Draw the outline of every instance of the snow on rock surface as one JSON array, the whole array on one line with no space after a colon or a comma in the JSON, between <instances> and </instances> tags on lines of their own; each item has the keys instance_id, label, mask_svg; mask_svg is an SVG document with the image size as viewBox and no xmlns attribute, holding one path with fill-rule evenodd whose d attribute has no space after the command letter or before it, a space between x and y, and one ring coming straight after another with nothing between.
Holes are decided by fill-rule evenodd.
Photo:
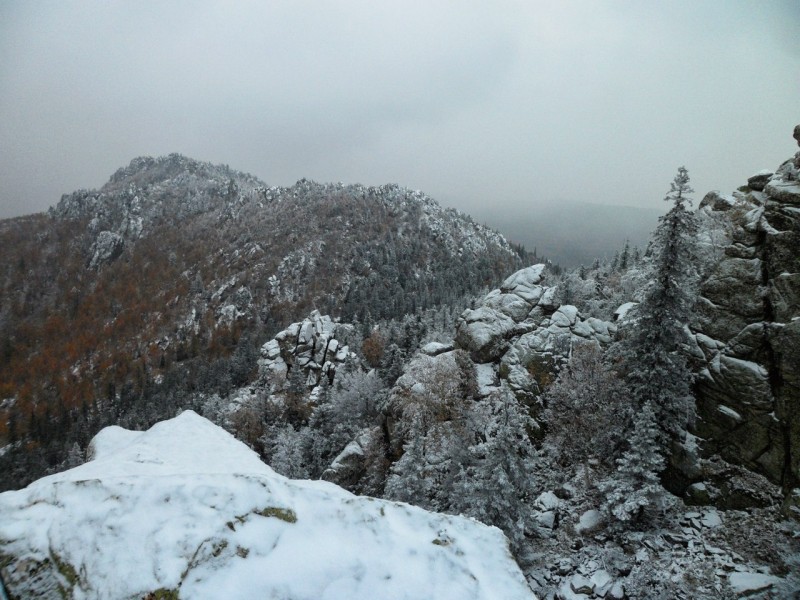
<instances>
[{"instance_id":1,"label":"snow on rock surface","mask_svg":"<svg viewBox=\"0 0 800 600\"><path fill-rule=\"evenodd\" d=\"M284 389L288 384L288 377L291 367L298 365L303 369L310 386L318 385L323 374L327 374L331 382L338 367L351 358L348 345L342 345L336 335L347 337L352 330L352 325L335 322L328 316L314 309L305 320L290 325L261 347L261 356L258 362L260 375L268 380L273 391Z\"/></svg>"},{"instance_id":2,"label":"snow on rock surface","mask_svg":"<svg viewBox=\"0 0 800 600\"><path fill-rule=\"evenodd\" d=\"M500 291L515 294L528 301L535 303L540 299L542 293L540 285L543 280L546 267L544 264L537 264L520 270L508 277L501 286Z\"/></svg>"},{"instance_id":3,"label":"snow on rock surface","mask_svg":"<svg viewBox=\"0 0 800 600\"><path fill-rule=\"evenodd\" d=\"M581 534L591 533L601 528L603 524L603 517L599 510L592 509L583 513L580 517L578 522L575 526L576 533Z\"/></svg>"},{"instance_id":4,"label":"snow on rock surface","mask_svg":"<svg viewBox=\"0 0 800 600\"><path fill-rule=\"evenodd\" d=\"M446 344L438 342L429 342L421 348L421 352L427 355L432 356L436 356L443 353L451 351L454 349L454 345L451 343Z\"/></svg>"},{"instance_id":5,"label":"snow on rock surface","mask_svg":"<svg viewBox=\"0 0 800 600\"><path fill-rule=\"evenodd\" d=\"M637 302L625 302L614 311L614 321L624 321L628 313L632 308L638 304Z\"/></svg>"},{"instance_id":6,"label":"snow on rock surface","mask_svg":"<svg viewBox=\"0 0 800 600\"><path fill-rule=\"evenodd\" d=\"M293 481L276 474L240 441L189 410L144 432L130 432L117 427L104 429L93 442L94 460L73 469L41 479L22 490L0 493L0 561L3 579L13 596L62 597L86 598L141 598L154 591L176 592L180 598L284 598L288 599L429 598L533 598L501 532L466 518L435 514L404 504L357 497L327 482Z\"/></svg>"},{"instance_id":7,"label":"snow on rock surface","mask_svg":"<svg viewBox=\"0 0 800 600\"><path fill-rule=\"evenodd\" d=\"M730 574L729 579L730 586L735 593L740 596L747 596L768 590L780 580L778 578L770 575L759 573L737 572Z\"/></svg>"}]
</instances>

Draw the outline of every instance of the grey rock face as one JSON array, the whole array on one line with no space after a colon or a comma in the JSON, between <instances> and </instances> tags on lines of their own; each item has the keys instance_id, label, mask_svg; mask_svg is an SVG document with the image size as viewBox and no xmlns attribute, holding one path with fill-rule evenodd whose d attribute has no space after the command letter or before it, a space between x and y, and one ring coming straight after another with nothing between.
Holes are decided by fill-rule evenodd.
<instances>
[{"instance_id":1,"label":"grey rock face","mask_svg":"<svg viewBox=\"0 0 800 600\"><path fill-rule=\"evenodd\" d=\"M120 256L122 252L124 244L123 238L119 234L109 231L101 231L98 236L90 251L92 256L89 262L89 267L93 269L98 268L104 264L111 262Z\"/></svg>"},{"instance_id":2,"label":"grey rock face","mask_svg":"<svg viewBox=\"0 0 800 600\"><path fill-rule=\"evenodd\" d=\"M349 347L341 343L341 338L349 335L352 331L352 325L334 322L329 316L313 311L305 320L291 325L276 335L274 339L264 344L261 349L261 357L258 362L260 376L269 381L274 391L286 389L288 385L288 375L291 369L296 368L303 369L307 387L312 388L319 384L324 375L332 382L337 368L352 358Z\"/></svg>"},{"instance_id":3,"label":"grey rock face","mask_svg":"<svg viewBox=\"0 0 800 600\"><path fill-rule=\"evenodd\" d=\"M568 357L573 346L584 343L605 345L611 342L617 330L616 324L593 318L583 319L575 306L567 305L555 307L556 288L545 285L545 265L535 265L518 271L505 280L500 288L489 293L479 308L465 311L458 320L455 345L468 352L480 368L490 362L520 400L530 403L553 380L556 366Z\"/></svg>"},{"instance_id":4,"label":"grey rock face","mask_svg":"<svg viewBox=\"0 0 800 600\"><path fill-rule=\"evenodd\" d=\"M693 325L703 359L696 388L699 417L697 433L706 440L706 450L720 455L731 463L746 466L787 489L796 487L800 478L800 335L800 189L796 178L797 168L788 160L772 175L758 174L747 181L751 191L740 199L740 205L733 209L708 201L704 209L708 215L725 210L730 218L731 240L722 257L704 277L696 321Z\"/></svg>"},{"instance_id":5,"label":"grey rock face","mask_svg":"<svg viewBox=\"0 0 800 600\"><path fill-rule=\"evenodd\" d=\"M734 199L729 196L725 196L716 191L711 191L704 197L699 206L699 208L703 208L709 205L713 210L722 211L726 211L734 206ZM758 176L755 176L750 179L754 179ZM748 179L748 184L751 182ZM763 184L761 188L763 190Z\"/></svg>"},{"instance_id":6,"label":"grey rock face","mask_svg":"<svg viewBox=\"0 0 800 600\"><path fill-rule=\"evenodd\" d=\"M756 191L763 191L766 185L774 174L773 171L762 171L748 178L747 183L749 188Z\"/></svg>"}]
</instances>

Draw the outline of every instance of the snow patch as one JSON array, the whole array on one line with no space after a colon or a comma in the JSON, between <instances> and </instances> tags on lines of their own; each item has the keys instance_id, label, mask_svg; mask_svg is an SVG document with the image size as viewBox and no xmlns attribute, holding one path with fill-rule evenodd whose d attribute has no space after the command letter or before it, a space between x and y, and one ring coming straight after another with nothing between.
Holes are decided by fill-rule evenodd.
<instances>
[{"instance_id":1,"label":"snow patch","mask_svg":"<svg viewBox=\"0 0 800 600\"><path fill-rule=\"evenodd\" d=\"M180 596L195 599L216 598L371 599L375 598L524 599L534 598L507 548L507 542L499 530L462 517L433 514L406 504L357 497L327 482L291 481L275 473L240 441L189 410L144 432L131 432L117 427L107 428L94 439L94 460L68 471L40 479L23 490L0 493L0 554L42 565L49 556L52 578L63 581L63 572L71 572L69 596L88 598L142 597L159 589L179 590Z\"/></svg>"}]
</instances>

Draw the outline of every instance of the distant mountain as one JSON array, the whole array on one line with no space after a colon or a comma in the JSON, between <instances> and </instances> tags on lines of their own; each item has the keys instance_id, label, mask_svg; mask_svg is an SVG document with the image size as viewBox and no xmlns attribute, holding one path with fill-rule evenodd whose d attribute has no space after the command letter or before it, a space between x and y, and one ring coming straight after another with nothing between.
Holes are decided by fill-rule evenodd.
<instances>
[{"instance_id":1,"label":"distant mountain","mask_svg":"<svg viewBox=\"0 0 800 600\"><path fill-rule=\"evenodd\" d=\"M201 385L183 372L192 363L206 379L210 370L197 366L231 358L237 351L250 357L259 343L314 309L363 324L448 303L496 284L505 272L521 267L521 257L500 234L451 209L445 209L424 194L394 185L371 187L301 181L290 187L270 187L249 174L174 154L163 158L138 158L116 172L100 190L81 190L65 196L47 214L0 221L0 406L0 448L8 442L35 441L27 446L51 467L63 459L63 451L50 443L69 429L82 448L99 425L114 422L120 412L148 397L148 388L179 369L186 386ZM231 376L239 384L251 375L246 369ZM27 482L32 472L20 463L16 467Z\"/></svg>"},{"instance_id":2,"label":"distant mountain","mask_svg":"<svg viewBox=\"0 0 800 600\"><path fill-rule=\"evenodd\" d=\"M644 249L651 233L657 226L658 217L666 211L666 205L650 208L613 205L609 206L576 202L565 202L558 204L539 206L527 212L508 213L500 212L483 214L476 211L474 218L481 220L500 231L509 239L564 267L589 266L597 258L610 258L623 247L625 240L629 240L631 245Z\"/></svg>"}]
</instances>

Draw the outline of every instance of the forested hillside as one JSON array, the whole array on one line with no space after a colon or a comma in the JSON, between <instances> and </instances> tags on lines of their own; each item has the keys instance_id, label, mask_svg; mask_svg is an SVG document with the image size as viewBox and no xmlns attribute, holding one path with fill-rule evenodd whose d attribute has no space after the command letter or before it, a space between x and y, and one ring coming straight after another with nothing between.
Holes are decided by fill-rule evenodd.
<instances>
[{"instance_id":1,"label":"forested hillside","mask_svg":"<svg viewBox=\"0 0 800 600\"><path fill-rule=\"evenodd\" d=\"M252 378L258 344L314 308L369 328L374 321L445 306L493 285L504 273L521 265L525 250L512 248L502 236L455 211L444 209L424 194L391 185L373 188L301 181L289 188L268 187L250 175L176 155L160 158L140 158L116 172L102 189L66 194L49 213L0 222L0 344L0 439L6 445L2 487L18 487L62 462L71 446L83 447L102 424L116 423L132 410L150 423L170 415L158 405L180 406L182 395L197 389L227 390Z\"/></svg>"}]
</instances>

